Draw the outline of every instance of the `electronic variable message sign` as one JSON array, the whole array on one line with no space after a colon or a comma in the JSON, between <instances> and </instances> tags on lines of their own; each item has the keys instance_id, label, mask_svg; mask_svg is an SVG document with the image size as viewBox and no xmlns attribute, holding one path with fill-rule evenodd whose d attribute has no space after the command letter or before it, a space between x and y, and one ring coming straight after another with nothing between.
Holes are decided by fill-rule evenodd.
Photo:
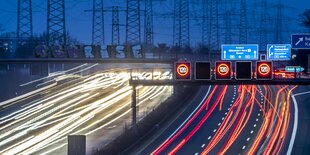
<instances>
[{"instance_id":1,"label":"electronic variable message sign","mask_svg":"<svg viewBox=\"0 0 310 155\"><path fill-rule=\"evenodd\" d=\"M211 65L210 62L196 62L195 65L195 79L198 80L210 80L211 78L211 67L210 69Z\"/></svg>"},{"instance_id":2,"label":"electronic variable message sign","mask_svg":"<svg viewBox=\"0 0 310 155\"><path fill-rule=\"evenodd\" d=\"M231 79L231 62L229 61L217 61L215 67L215 79L218 80L227 80Z\"/></svg>"},{"instance_id":3,"label":"electronic variable message sign","mask_svg":"<svg viewBox=\"0 0 310 155\"><path fill-rule=\"evenodd\" d=\"M191 80L191 64L188 62L176 62L175 65L175 80Z\"/></svg>"},{"instance_id":4,"label":"electronic variable message sign","mask_svg":"<svg viewBox=\"0 0 310 155\"><path fill-rule=\"evenodd\" d=\"M259 80L269 80L273 79L273 66L271 61L257 61L256 64L256 79Z\"/></svg>"},{"instance_id":5,"label":"electronic variable message sign","mask_svg":"<svg viewBox=\"0 0 310 155\"><path fill-rule=\"evenodd\" d=\"M238 80L251 80L252 78L252 62L250 61L237 61L235 64L235 79Z\"/></svg>"}]
</instances>

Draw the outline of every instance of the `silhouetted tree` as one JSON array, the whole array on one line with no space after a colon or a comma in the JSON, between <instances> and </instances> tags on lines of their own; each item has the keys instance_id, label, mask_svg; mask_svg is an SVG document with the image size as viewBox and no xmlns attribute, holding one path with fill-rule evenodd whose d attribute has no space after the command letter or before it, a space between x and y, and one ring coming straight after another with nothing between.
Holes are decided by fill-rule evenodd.
<instances>
[{"instance_id":1,"label":"silhouetted tree","mask_svg":"<svg viewBox=\"0 0 310 155\"><path fill-rule=\"evenodd\" d=\"M308 29L310 33L310 9L308 9L304 11L305 12L301 14L301 21L302 19L301 23L302 22L301 24L307 28L308 28Z\"/></svg>"}]
</instances>

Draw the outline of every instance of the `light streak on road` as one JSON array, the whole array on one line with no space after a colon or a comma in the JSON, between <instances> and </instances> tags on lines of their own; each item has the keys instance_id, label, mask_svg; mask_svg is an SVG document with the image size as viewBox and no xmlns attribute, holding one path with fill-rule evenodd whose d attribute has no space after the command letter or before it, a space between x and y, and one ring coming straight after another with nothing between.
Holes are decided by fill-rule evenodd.
<instances>
[{"instance_id":1,"label":"light streak on road","mask_svg":"<svg viewBox=\"0 0 310 155\"><path fill-rule=\"evenodd\" d=\"M52 152L66 145L65 139L67 135L75 133L84 134L92 134L97 132L104 127L113 122L118 121L126 115L129 115L131 111L130 106L131 102L127 101L131 99L132 88L127 84L130 77L130 73L124 71L118 72L105 72L86 76L81 78L78 83L55 91L45 97L41 97L30 102L22 105L13 112L9 114L0 117L0 154L32 154L40 151L46 153ZM140 86L136 88L140 92L138 105L142 105L147 103L151 100L162 102L161 98L163 94L171 94L171 90L169 86L153 87L144 87ZM2 105L12 104L10 103L18 104L17 99L2 102ZM28 94L20 97L21 99L37 93L36 89ZM164 75L160 72L156 72L156 78L163 79ZM83 71L95 66L96 64L76 72ZM62 75L57 77L60 79L64 78L68 75ZM55 142L60 145L54 146Z\"/></svg>"},{"instance_id":2,"label":"light streak on road","mask_svg":"<svg viewBox=\"0 0 310 155\"><path fill-rule=\"evenodd\" d=\"M225 112L225 116L220 122L216 124L218 127L214 129L213 134L205 136L206 141L202 141L197 144L197 148L203 148L202 151L192 150L194 154L200 154L204 155L209 154L231 154L233 152L237 153L232 148L236 149L242 140L245 142L240 148L240 153L251 154L282 154L283 152L285 139L290 135L289 131L291 112L290 97L293 91L297 86L290 87L288 86L257 86L253 85L249 86L244 86L240 85L238 89L237 97L233 96L233 100L226 100L222 99L227 95L225 88L219 88L215 87L212 92L204 102L203 109L202 111L199 110L194 113L180 129L167 139L160 144L151 154L156 155L166 153L172 155L180 153L184 151L183 147L195 146L197 139L191 141L191 137L197 134L202 134L203 131L198 132L202 127L202 126L207 124L208 116L216 112L221 113ZM226 113L221 107L228 104L231 104ZM242 137L245 133L249 133L250 137ZM219 105L218 112L214 109ZM235 144L237 140L239 144ZM200 147L202 143L204 147ZM200 118L196 116L201 115ZM264 92L260 89L263 88ZM193 123L195 119L195 124Z\"/></svg>"}]
</instances>

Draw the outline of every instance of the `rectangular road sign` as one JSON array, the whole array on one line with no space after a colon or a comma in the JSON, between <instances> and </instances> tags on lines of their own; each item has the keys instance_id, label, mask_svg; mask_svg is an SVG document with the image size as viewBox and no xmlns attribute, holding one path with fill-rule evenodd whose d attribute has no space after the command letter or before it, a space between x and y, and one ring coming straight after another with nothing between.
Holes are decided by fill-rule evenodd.
<instances>
[{"instance_id":1,"label":"rectangular road sign","mask_svg":"<svg viewBox=\"0 0 310 155\"><path fill-rule=\"evenodd\" d=\"M243 44L245 45L239 44L235 44L237 45L222 45L221 48L221 59L224 60L258 60L258 45L256 44Z\"/></svg>"},{"instance_id":2,"label":"rectangular road sign","mask_svg":"<svg viewBox=\"0 0 310 155\"><path fill-rule=\"evenodd\" d=\"M236 61L235 64L235 79L238 80L251 80L252 78L252 62L250 61Z\"/></svg>"},{"instance_id":3,"label":"rectangular road sign","mask_svg":"<svg viewBox=\"0 0 310 155\"><path fill-rule=\"evenodd\" d=\"M310 49L310 34L292 34L291 37L291 41L292 49Z\"/></svg>"},{"instance_id":4,"label":"rectangular road sign","mask_svg":"<svg viewBox=\"0 0 310 155\"><path fill-rule=\"evenodd\" d=\"M289 44L268 44L267 47L267 60L290 60L291 58L291 45Z\"/></svg>"},{"instance_id":5,"label":"rectangular road sign","mask_svg":"<svg viewBox=\"0 0 310 155\"><path fill-rule=\"evenodd\" d=\"M286 72L295 72L295 68L296 68L296 72L300 72L304 71L304 68L300 66L286 66L285 69Z\"/></svg>"},{"instance_id":6,"label":"rectangular road sign","mask_svg":"<svg viewBox=\"0 0 310 155\"><path fill-rule=\"evenodd\" d=\"M195 79L198 80L210 80L211 78L211 66L210 62L198 61L199 62L195 62Z\"/></svg>"}]
</instances>

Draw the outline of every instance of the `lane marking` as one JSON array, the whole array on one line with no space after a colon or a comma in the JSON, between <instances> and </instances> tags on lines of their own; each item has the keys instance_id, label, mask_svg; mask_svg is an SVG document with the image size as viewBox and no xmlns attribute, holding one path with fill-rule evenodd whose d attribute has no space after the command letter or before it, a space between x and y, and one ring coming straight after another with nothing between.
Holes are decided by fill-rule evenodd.
<instances>
[{"instance_id":1,"label":"lane marking","mask_svg":"<svg viewBox=\"0 0 310 155\"><path fill-rule=\"evenodd\" d=\"M206 144L202 144L201 148L203 148L205 145Z\"/></svg>"},{"instance_id":2,"label":"lane marking","mask_svg":"<svg viewBox=\"0 0 310 155\"><path fill-rule=\"evenodd\" d=\"M211 86L209 86L209 88L206 94L200 103L194 110L186 119L172 134L167 138L167 140L171 138L172 136L176 134L176 131L177 133L180 129L181 128L182 128L187 121L195 114L193 113L197 113L196 112L201 106L204 102L209 94L210 90L211 90Z\"/></svg>"},{"instance_id":3,"label":"lane marking","mask_svg":"<svg viewBox=\"0 0 310 155\"><path fill-rule=\"evenodd\" d=\"M309 90L308 92L304 92L293 95L291 96L295 96L293 97L298 96L306 94L309 94L310 92Z\"/></svg>"},{"instance_id":4,"label":"lane marking","mask_svg":"<svg viewBox=\"0 0 310 155\"><path fill-rule=\"evenodd\" d=\"M287 153L287 155L290 155L292 151L296 136L298 124L298 107L297 102L295 98L296 95L302 95L307 93L301 93L293 95L293 94L292 92L292 97L291 95L294 105L294 121L292 135L290 140L289 147ZM310 92L310 91L308 92L309 94Z\"/></svg>"}]
</instances>

